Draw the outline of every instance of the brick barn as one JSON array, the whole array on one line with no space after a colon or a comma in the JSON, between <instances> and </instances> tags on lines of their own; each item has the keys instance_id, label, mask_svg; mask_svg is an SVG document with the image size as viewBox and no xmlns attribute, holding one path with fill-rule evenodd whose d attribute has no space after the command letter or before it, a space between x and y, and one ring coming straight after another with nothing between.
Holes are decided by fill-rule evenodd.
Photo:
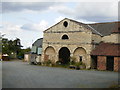
<instances>
[{"instance_id":1,"label":"brick barn","mask_svg":"<svg viewBox=\"0 0 120 90\"><path fill-rule=\"evenodd\" d=\"M120 22L109 22L101 23L85 24L71 19L65 18L56 24L52 26L46 30L44 32L42 48L42 53L41 62L48 61L46 60L51 60L52 63L57 63L55 62L60 61L64 64L66 64L70 62L70 57L75 57L76 62L81 62L85 63L87 69L88 68L95 68L101 70L111 70L118 71L119 62L120 60L119 56L120 56L118 48L120 43L118 36L119 37L120 37L120 33L118 29L118 24L120 24Z\"/></svg>"},{"instance_id":2,"label":"brick barn","mask_svg":"<svg viewBox=\"0 0 120 90\"><path fill-rule=\"evenodd\" d=\"M100 70L105 70L116 71L120 71L120 46L119 39L120 39L118 35L118 43L111 43L113 42L109 43L111 42L107 43L101 42L94 50L93 49L91 53L92 63L92 68ZM119 35L120 33L120 28L118 24L118 26L115 31L114 29L112 32L112 34L116 34Z\"/></svg>"},{"instance_id":3,"label":"brick barn","mask_svg":"<svg viewBox=\"0 0 120 90\"><path fill-rule=\"evenodd\" d=\"M116 71L120 70L120 65L119 67L120 61L120 51L119 53L120 47L119 46L120 44L109 43L105 43L101 42L99 45L99 46L96 47L95 50L93 50L91 54L93 56L91 56L93 60L92 61L92 66L94 67L91 67L99 70L107 70L114 71L112 70Z\"/></svg>"}]
</instances>

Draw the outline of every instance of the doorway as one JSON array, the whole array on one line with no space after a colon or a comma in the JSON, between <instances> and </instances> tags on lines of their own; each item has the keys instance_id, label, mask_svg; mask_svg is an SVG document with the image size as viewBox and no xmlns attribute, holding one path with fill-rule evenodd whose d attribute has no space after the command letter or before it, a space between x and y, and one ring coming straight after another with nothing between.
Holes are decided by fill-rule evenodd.
<instances>
[{"instance_id":1,"label":"doorway","mask_svg":"<svg viewBox=\"0 0 120 90\"><path fill-rule=\"evenodd\" d=\"M97 56L91 56L92 61L91 65L92 63L91 68L93 69L97 69Z\"/></svg>"},{"instance_id":2,"label":"doorway","mask_svg":"<svg viewBox=\"0 0 120 90\"><path fill-rule=\"evenodd\" d=\"M107 61L106 65L107 63L106 68L107 70L112 71L114 70L114 57L112 56L107 56Z\"/></svg>"},{"instance_id":3,"label":"doorway","mask_svg":"<svg viewBox=\"0 0 120 90\"><path fill-rule=\"evenodd\" d=\"M68 64L70 61L70 52L68 48L66 47L62 47L59 51L59 61L63 64Z\"/></svg>"}]
</instances>

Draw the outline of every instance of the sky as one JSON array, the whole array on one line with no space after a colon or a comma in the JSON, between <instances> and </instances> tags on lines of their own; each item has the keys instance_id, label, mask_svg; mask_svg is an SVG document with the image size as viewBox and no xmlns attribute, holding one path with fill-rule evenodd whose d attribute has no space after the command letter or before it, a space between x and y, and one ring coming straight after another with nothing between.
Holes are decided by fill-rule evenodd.
<instances>
[{"instance_id":1,"label":"sky","mask_svg":"<svg viewBox=\"0 0 120 90\"><path fill-rule=\"evenodd\" d=\"M31 47L33 42L37 40L39 38L43 38L43 31L55 24L61 20L65 18L69 18L84 23L90 23L109 22L118 21L118 1L116 0L101 0L96 2L95 0L76 0L69 0L71 1L65 0L67 1L63 0L59 1L60 0L49 0L51 1L46 0L42 1L44 0L30 0L26 2L24 2L25 0L5 0L0 2L0 33L5 34L4 38L12 39L13 40L17 38L19 38L21 41L22 46L23 44L23 48Z\"/></svg>"}]
</instances>

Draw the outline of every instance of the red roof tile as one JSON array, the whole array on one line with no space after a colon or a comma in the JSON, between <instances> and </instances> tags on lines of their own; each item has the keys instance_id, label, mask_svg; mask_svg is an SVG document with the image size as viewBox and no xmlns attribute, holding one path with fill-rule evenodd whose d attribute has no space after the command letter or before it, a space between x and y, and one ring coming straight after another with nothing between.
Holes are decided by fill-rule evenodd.
<instances>
[{"instance_id":1,"label":"red roof tile","mask_svg":"<svg viewBox=\"0 0 120 90\"><path fill-rule=\"evenodd\" d=\"M93 51L92 49L91 55L98 55L111 56L120 56L120 44L106 43L100 43Z\"/></svg>"}]
</instances>

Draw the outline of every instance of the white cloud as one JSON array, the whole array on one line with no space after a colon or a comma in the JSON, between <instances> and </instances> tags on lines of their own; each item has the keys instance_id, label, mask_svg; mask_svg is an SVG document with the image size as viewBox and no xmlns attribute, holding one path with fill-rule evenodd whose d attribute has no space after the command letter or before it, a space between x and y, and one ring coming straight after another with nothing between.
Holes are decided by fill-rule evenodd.
<instances>
[{"instance_id":1,"label":"white cloud","mask_svg":"<svg viewBox=\"0 0 120 90\"><path fill-rule=\"evenodd\" d=\"M118 3L108 2L105 3L105 2L98 3L94 2L91 3L91 2L87 3L80 3L77 5L75 13L80 16L86 16L84 17L89 16L87 17L92 16L92 17L95 16L99 16L97 15L101 16L105 16L112 17L117 15L118 9Z\"/></svg>"},{"instance_id":2,"label":"white cloud","mask_svg":"<svg viewBox=\"0 0 120 90\"><path fill-rule=\"evenodd\" d=\"M2 9L4 10L2 11L6 13L11 12L25 11L30 12L34 12L38 11L36 12L46 11L50 12L51 11L56 12L60 14L62 15L60 16L64 15L68 17L72 17L78 19L85 19L89 21L96 21L94 22L103 21L108 21L117 20L118 14L118 2L78 2L76 6L73 7L75 8L71 8L71 7L66 5L66 4L58 2L53 2L55 3L51 2L25 2L27 3L23 2L20 3L16 2L18 3L11 2L7 2L5 3L4 1ZM70 3L69 1L68 3Z\"/></svg>"},{"instance_id":3,"label":"white cloud","mask_svg":"<svg viewBox=\"0 0 120 90\"><path fill-rule=\"evenodd\" d=\"M55 5L59 3L56 2L2 2L2 8L1 6L2 10L2 13L16 12L25 11L43 11L48 10L49 7Z\"/></svg>"},{"instance_id":4,"label":"white cloud","mask_svg":"<svg viewBox=\"0 0 120 90\"><path fill-rule=\"evenodd\" d=\"M15 32L19 32L23 29L19 28L22 26L20 25L16 25L12 23L8 22L3 22L1 26L0 31L3 33L10 34L14 32L15 34Z\"/></svg>"},{"instance_id":5,"label":"white cloud","mask_svg":"<svg viewBox=\"0 0 120 90\"><path fill-rule=\"evenodd\" d=\"M116 1L120 1L118 0L44 0L44 2L105 2ZM43 0L25 0L27 1L23 0L5 0L2 2L43 2Z\"/></svg>"},{"instance_id":6,"label":"white cloud","mask_svg":"<svg viewBox=\"0 0 120 90\"><path fill-rule=\"evenodd\" d=\"M22 29L21 26L23 25L19 25L9 22L2 22L4 23L0 23L1 26L0 31L3 35L4 34L6 35L3 37L14 40L15 38L19 38L21 40L21 44L25 47L24 48L30 47L32 45L33 41L34 41L39 38L42 37L43 37L43 33L39 31L38 33L37 30L33 31L27 30ZM44 28L46 26L46 22L44 20L40 22L39 25L35 24L34 26L33 24L34 28L38 28L36 29L40 28L41 24Z\"/></svg>"},{"instance_id":7,"label":"white cloud","mask_svg":"<svg viewBox=\"0 0 120 90\"><path fill-rule=\"evenodd\" d=\"M55 19L55 23L57 23L66 17L60 16L59 17Z\"/></svg>"},{"instance_id":8,"label":"white cloud","mask_svg":"<svg viewBox=\"0 0 120 90\"><path fill-rule=\"evenodd\" d=\"M60 13L66 14L69 15L67 14L71 15L73 12L74 14L74 9L71 8L66 6L63 4L59 5L57 5L49 7L50 10L56 11Z\"/></svg>"},{"instance_id":9,"label":"white cloud","mask_svg":"<svg viewBox=\"0 0 120 90\"><path fill-rule=\"evenodd\" d=\"M42 21L38 23L34 23L24 24L21 28L25 30L32 31L41 31L41 32L48 28L48 22L44 20L40 20Z\"/></svg>"},{"instance_id":10,"label":"white cloud","mask_svg":"<svg viewBox=\"0 0 120 90\"><path fill-rule=\"evenodd\" d=\"M118 2L78 2L78 4L74 7L76 8L72 8L64 5L55 6L51 6L50 9L55 11L61 14L71 17L78 19L85 19L89 21L96 21L94 22L98 21L96 22L103 21L108 21L117 20L118 12Z\"/></svg>"}]
</instances>

